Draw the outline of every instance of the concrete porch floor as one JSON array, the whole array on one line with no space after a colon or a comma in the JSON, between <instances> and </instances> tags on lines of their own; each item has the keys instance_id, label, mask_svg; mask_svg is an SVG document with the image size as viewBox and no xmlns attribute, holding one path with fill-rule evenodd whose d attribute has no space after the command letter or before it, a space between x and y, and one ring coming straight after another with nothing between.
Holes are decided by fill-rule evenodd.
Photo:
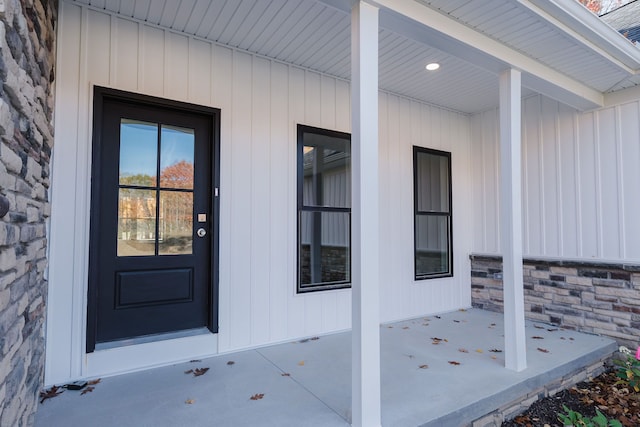
<instances>
[{"instance_id":1,"label":"concrete porch floor","mask_svg":"<svg viewBox=\"0 0 640 427\"><path fill-rule=\"evenodd\" d=\"M36 416L35 427L102 426L350 426L351 372L351 334L346 332L251 350L226 354L196 362L185 363L102 379L92 392L84 394L69 390L40 404ZM384 426L459 426L467 424L513 401L615 352L617 345L612 340L532 322L526 323L528 369L518 373L504 369L504 353L491 350L503 350L503 314L469 309L381 326L382 422ZM209 367L204 375L196 377L184 371ZM263 399L251 400L255 394L264 394Z\"/></svg>"}]
</instances>

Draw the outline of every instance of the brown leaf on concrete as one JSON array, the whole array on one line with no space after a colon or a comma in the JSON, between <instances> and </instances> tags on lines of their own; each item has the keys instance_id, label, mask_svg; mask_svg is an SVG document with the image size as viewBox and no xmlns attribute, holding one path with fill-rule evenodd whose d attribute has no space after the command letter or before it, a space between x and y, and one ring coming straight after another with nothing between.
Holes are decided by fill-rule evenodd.
<instances>
[{"instance_id":1,"label":"brown leaf on concrete","mask_svg":"<svg viewBox=\"0 0 640 427\"><path fill-rule=\"evenodd\" d=\"M461 365L461 363L456 361L448 361L449 364L456 366Z\"/></svg>"},{"instance_id":2,"label":"brown leaf on concrete","mask_svg":"<svg viewBox=\"0 0 640 427\"><path fill-rule=\"evenodd\" d=\"M196 401L193 399L188 399L184 402L187 404L192 404Z\"/></svg>"},{"instance_id":3,"label":"brown leaf on concrete","mask_svg":"<svg viewBox=\"0 0 640 427\"><path fill-rule=\"evenodd\" d=\"M81 393L81 395L84 395L91 392L96 388L88 385Z\"/></svg>"},{"instance_id":4,"label":"brown leaf on concrete","mask_svg":"<svg viewBox=\"0 0 640 427\"><path fill-rule=\"evenodd\" d=\"M301 361L299 362L298 363L299 366L304 366L305 364L305 362L303 361Z\"/></svg>"},{"instance_id":5,"label":"brown leaf on concrete","mask_svg":"<svg viewBox=\"0 0 640 427\"><path fill-rule=\"evenodd\" d=\"M311 338L310 339L310 340L315 341L320 339L320 338L316 336Z\"/></svg>"},{"instance_id":6,"label":"brown leaf on concrete","mask_svg":"<svg viewBox=\"0 0 640 427\"><path fill-rule=\"evenodd\" d=\"M194 377L201 376L205 374L209 369L210 368L207 367L203 368L196 368L193 372Z\"/></svg>"},{"instance_id":7,"label":"brown leaf on concrete","mask_svg":"<svg viewBox=\"0 0 640 427\"><path fill-rule=\"evenodd\" d=\"M401 328L404 330L409 329L409 326L405 326Z\"/></svg>"},{"instance_id":8,"label":"brown leaf on concrete","mask_svg":"<svg viewBox=\"0 0 640 427\"><path fill-rule=\"evenodd\" d=\"M193 373L193 369L189 369L189 370L183 372L186 374L188 374Z\"/></svg>"},{"instance_id":9,"label":"brown leaf on concrete","mask_svg":"<svg viewBox=\"0 0 640 427\"><path fill-rule=\"evenodd\" d=\"M469 353L469 351L468 350L464 348L461 348L457 350L460 352L465 353Z\"/></svg>"},{"instance_id":10,"label":"brown leaf on concrete","mask_svg":"<svg viewBox=\"0 0 640 427\"><path fill-rule=\"evenodd\" d=\"M545 338L542 338L544 337L539 336L533 336L532 339L540 340ZM563 339L562 336L561 339Z\"/></svg>"},{"instance_id":11,"label":"brown leaf on concrete","mask_svg":"<svg viewBox=\"0 0 640 427\"><path fill-rule=\"evenodd\" d=\"M235 364L235 362L233 361L228 361L227 364L229 366L231 366Z\"/></svg>"},{"instance_id":12,"label":"brown leaf on concrete","mask_svg":"<svg viewBox=\"0 0 640 427\"><path fill-rule=\"evenodd\" d=\"M422 365L421 366L420 364L419 369L428 369L429 367L428 365L424 364Z\"/></svg>"},{"instance_id":13,"label":"brown leaf on concrete","mask_svg":"<svg viewBox=\"0 0 640 427\"><path fill-rule=\"evenodd\" d=\"M282 373L281 376L285 377L289 377L291 375L288 373Z\"/></svg>"},{"instance_id":14,"label":"brown leaf on concrete","mask_svg":"<svg viewBox=\"0 0 640 427\"><path fill-rule=\"evenodd\" d=\"M92 386L100 383L101 381L101 379L99 378L97 379L95 379L87 382L87 385Z\"/></svg>"},{"instance_id":15,"label":"brown leaf on concrete","mask_svg":"<svg viewBox=\"0 0 640 427\"><path fill-rule=\"evenodd\" d=\"M250 397L250 400L259 400L263 398L264 396L263 392L258 394L255 394Z\"/></svg>"},{"instance_id":16,"label":"brown leaf on concrete","mask_svg":"<svg viewBox=\"0 0 640 427\"><path fill-rule=\"evenodd\" d=\"M495 348L491 349L490 348L489 352L498 353L502 353L502 350Z\"/></svg>"},{"instance_id":17,"label":"brown leaf on concrete","mask_svg":"<svg viewBox=\"0 0 640 427\"><path fill-rule=\"evenodd\" d=\"M189 363L199 363L202 361L198 359L194 359L189 361L191 362Z\"/></svg>"},{"instance_id":18,"label":"brown leaf on concrete","mask_svg":"<svg viewBox=\"0 0 640 427\"><path fill-rule=\"evenodd\" d=\"M41 399L40 402L41 404L46 400L57 396L62 393L63 393L64 390L60 387L54 385L50 388L39 393Z\"/></svg>"},{"instance_id":19,"label":"brown leaf on concrete","mask_svg":"<svg viewBox=\"0 0 640 427\"><path fill-rule=\"evenodd\" d=\"M538 351L545 353L549 353L549 350L542 348L537 348Z\"/></svg>"}]
</instances>

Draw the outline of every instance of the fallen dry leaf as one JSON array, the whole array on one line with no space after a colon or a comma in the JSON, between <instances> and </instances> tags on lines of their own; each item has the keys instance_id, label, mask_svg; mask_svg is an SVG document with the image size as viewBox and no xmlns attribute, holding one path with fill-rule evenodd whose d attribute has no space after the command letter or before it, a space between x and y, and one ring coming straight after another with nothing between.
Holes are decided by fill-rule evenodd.
<instances>
[{"instance_id":1,"label":"fallen dry leaf","mask_svg":"<svg viewBox=\"0 0 640 427\"><path fill-rule=\"evenodd\" d=\"M63 393L64 390L60 387L53 385L50 389L46 390L40 392L40 398L41 398L40 402L41 404L46 400L57 396L62 393Z\"/></svg>"},{"instance_id":2,"label":"fallen dry leaf","mask_svg":"<svg viewBox=\"0 0 640 427\"><path fill-rule=\"evenodd\" d=\"M533 336L532 339L540 340L545 338L542 338L544 337L539 336ZM565 339L563 338L561 337L561 339Z\"/></svg>"},{"instance_id":3,"label":"fallen dry leaf","mask_svg":"<svg viewBox=\"0 0 640 427\"><path fill-rule=\"evenodd\" d=\"M549 350L542 348L537 348L538 351L545 353L549 353Z\"/></svg>"},{"instance_id":4,"label":"fallen dry leaf","mask_svg":"<svg viewBox=\"0 0 640 427\"><path fill-rule=\"evenodd\" d=\"M193 373L193 369L189 369L189 370L183 372L186 374L188 374Z\"/></svg>"},{"instance_id":5,"label":"fallen dry leaf","mask_svg":"<svg viewBox=\"0 0 640 427\"><path fill-rule=\"evenodd\" d=\"M228 361L227 364L229 366L233 365L236 363L233 361Z\"/></svg>"},{"instance_id":6,"label":"fallen dry leaf","mask_svg":"<svg viewBox=\"0 0 640 427\"><path fill-rule=\"evenodd\" d=\"M467 310L463 308L459 309L458 311L462 312L466 312Z\"/></svg>"},{"instance_id":7,"label":"fallen dry leaf","mask_svg":"<svg viewBox=\"0 0 640 427\"><path fill-rule=\"evenodd\" d=\"M81 393L81 395L84 395L91 392L96 388L88 385Z\"/></svg>"},{"instance_id":8,"label":"fallen dry leaf","mask_svg":"<svg viewBox=\"0 0 640 427\"><path fill-rule=\"evenodd\" d=\"M288 377L291 375L288 373L282 373L281 376Z\"/></svg>"},{"instance_id":9,"label":"fallen dry leaf","mask_svg":"<svg viewBox=\"0 0 640 427\"><path fill-rule=\"evenodd\" d=\"M196 368L193 372L194 377L201 376L205 374L209 369L210 368L207 367L203 368Z\"/></svg>"},{"instance_id":10,"label":"fallen dry leaf","mask_svg":"<svg viewBox=\"0 0 640 427\"><path fill-rule=\"evenodd\" d=\"M250 397L250 400L259 400L263 398L264 396L264 394L262 393L258 394L254 394L254 395Z\"/></svg>"},{"instance_id":11,"label":"fallen dry leaf","mask_svg":"<svg viewBox=\"0 0 640 427\"><path fill-rule=\"evenodd\" d=\"M201 360L195 359L191 360L190 359L190 363L197 363L201 362Z\"/></svg>"},{"instance_id":12,"label":"fallen dry leaf","mask_svg":"<svg viewBox=\"0 0 640 427\"><path fill-rule=\"evenodd\" d=\"M448 361L449 364L456 366L461 365L461 363L456 361Z\"/></svg>"},{"instance_id":13,"label":"fallen dry leaf","mask_svg":"<svg viewBox=\"0 0 640 427\"><path fill-rule=\"evenodd\" d=\"M436 345L440 344L443 340L443 339L435 337L430 338L432 339L432 344Z\"/></svg>"},{"instance_id":14,"label":"fallen dry leaf","mask_svg":"<svg viewBox=\"0 0 640 427\"><path fill-rule=\"evenodd\" d=\"M187 404L192 404L196 401L193 399L188 399L184 402Z\"/></svg>"},{"instance_id":15,"label":"fallen dry leaf","mask_svg":"<svg viewBox=\"0 0 640 427\"><path fill-rule=\"evenodd\" d=\"M461 348L457 350L460 352L465 353L469 353L469 351L467 349Z\"/></svg>"},{"instance_id":16,"label":"fallen dry leaf","mask_svg":"<svg viewBox=\"0 0 640 427\"><path fill-rule=\"evenodd\" d=\"M429 366L425 364L421 365L420 364L419 369L428 369Z\"/></svg>"},{"instance_id":17,"label":"fallen dry leaf","mask_svg":"<svg viewBox=\"0 0 640 427\"><path fill-rule=\"evenodd\" d=\"M477 349L476 352L479 353L483 353L483 350L481 349Z\"/></svg>"},{"instance_id":18,"label":"fallen dry leaf","mask_svg":"<svg viewBox=\"0 0 640 427\"><path fill-rule=\"evenodd\" d=\"M453 322L458 323L460 323L460 320L455 320L454 318Z\"/></svg>"},{"instance_id":19,"label":"fallen dry leaf","mask_svg":"<svg viewBox=\"0 0 640 427\"><path fill-rule=\"evenodd\" d=\"M436 316L438 315L434 316L436 319L441 319L441 316Z\"/></svg>"},{"instance_id":20,"label":"fallen dry leaf","mask_svg":"<svg viewBox=\"0 0 640 427\"><path fill-rule=\"evenodd\" d=\"M403 330L409 329L409 327L407 326L402 327Z\"/></svg>"},{"instance_id":21,"label":"fallen dry leaf","mask_svg":"<svg viewBox=\"0 0 640 427\"><path fill-rule=\"evenodd\" d=\"M95 379L87 382L87 385L92 386L100 383L101 381L101 379L99 378L97 379Z\"/></svg>"},{"instance_id":22,"label":"fallen dry leaf","mask_svg":"<svg viewBox=\"0 0 640 427\"><path fill-rule=\"evenodd\" d=\"M502 353L502 350L495 348L491 349L490 348L489 352L496 353Z\"/></svg>"},{"instance_id":23,"label":"fallen dry leaf","mask_svg":"<svg viewBox=\"0 0 640 427\"><path fill-rule=\"evenodd\" d=\"M311 338L310 339L310 340L315 341L320 339L320 338L316 336Z\"/></svg>"},{"instance_id":24,"label":"fallen dry leaf","mask_svg":"<svg viewBox=\"0 0 640 427\"><path fill-rule=\"evenodd\" d=\"M497 358L497 356L493 355L490 357L494 360L498 359Z\"/></svg>"},{"instance_id":25,"label":"fallen dry leaf","mask_svg":"<svg viewBox=\"0 0 640 427\"><path fill-rule=\"evenodd\" d=\"M305 364L305 362L303 361L301 361L299 362L298 363L299 366L304 366Z\"/></svg>"}]
</instances>

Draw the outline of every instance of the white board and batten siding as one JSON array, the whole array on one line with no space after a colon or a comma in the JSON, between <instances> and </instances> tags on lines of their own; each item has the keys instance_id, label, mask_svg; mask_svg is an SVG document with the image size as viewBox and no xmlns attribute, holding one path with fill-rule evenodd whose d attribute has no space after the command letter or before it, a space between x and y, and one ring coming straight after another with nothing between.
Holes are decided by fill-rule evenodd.
<instances>
[{"instance_id":1,"label":"white board and batten siding","mask_svg":"<svg viewBox=\"0 0 640 427\"><path fill-rule=\"evenodd\" d=\"M523 100L522 118L523 168L523 236L524 256L557 258L640 262L640 223L637 216L640 211L640 167L640 101L636 100L588 112L580 112L543 96L534 96ZM473 237L473 252L499 254L499 200L497 151L498 147L498 111L492 110L472 116L472 156L475 160L472 165L474 192L473 206L478 215L474 216Z\"/></svg>"},{"instance_id":2,"label":"white board and batten siding","mask_svg":"<svg viewBox=\"0 0 640 427\"><path fill-rule=\"evenodd\" d=\"M50 292L47 337L47 384L51 384L99 372L87 365L89 358L84 352L89 234L92 113L92 87L96 85L219 108L221 112L221 153L219 295L219 330L215 352L225 352L351 328L351 293L350 289L296 295L296 124L303 124L350 133L350 87L346 81L119 17L64 1L60 5L56 107L56 137L52 175L52 206L50 264ZM381 309L382 322L456 309L470 304L468 253L471 248L470 176L469 117L382 92L380 98L381 266ZM452 152L453 166L455 277L417 282L413 280L413 215L412 148L413 144ZM144 368L144 360L140 366L122 367L121 371Z\"/></svg>"}]
</instances>

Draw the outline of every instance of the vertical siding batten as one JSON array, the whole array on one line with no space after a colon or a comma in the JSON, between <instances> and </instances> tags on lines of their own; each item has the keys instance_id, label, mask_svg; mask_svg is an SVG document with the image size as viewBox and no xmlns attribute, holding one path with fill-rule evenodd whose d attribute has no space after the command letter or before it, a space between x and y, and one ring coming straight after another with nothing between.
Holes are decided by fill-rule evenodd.
<instances>
[{"instance_id":1,"label":"vertical siding batten","mask_svg":"<svg viewBox=\"0 0 640 427\"><path fill-rule=\"evenodd\" d=\"M47 307L46 338L47 356L45 362L45 383L59 382L80 374L71 361L79 343L73 341L69 331L76 326L73 311L80 307L68 305L77 293L77 277L72 269L66 268L66 254L74 253L75 239L73 239L77 212L72 208L76 203L75 191L61 191L68 184L76 181L75 168L73 164L78 141L78 125L76 117L80 107L78 103L81 25L82 8L72 4L62 3L59 12L58 43L64 45L66 49L58 49L56 61L58 65L57 73L55 105L56 111L69 111L68 116L62 117L56 116L56 140L69 142L65 144L56 144L56 148L52 153L52 169L58 172L51 177L50 198L51 196L50 238L52 242L56 242L56 246L49 246L48 252L49 260L48 275L49 283Z\"/></svg>"},{"instance_id":2,"label":"vertical siding batten","mask_svg":"<svg viewBox=\"0 0 640 427\"><path fill-rule=\"evenodd\" d=\"M622 195L625 188L623 179L624 173L624 165L622 161L622 140L621 135L622 131L621 114L621 106L615 106L615 143L616 169L617 193L618 225L617 244L618 242L618 257L626 258L625 247L626 234L625 231L625 220L624 203Z\"/></svg>"},{"instance_id":3,"label":"vertical siding batten","mask_svg":"<svg viewBox=\"0 0 640 427\"><path fill-rule=\"evenodd\" d=\"M78 143L76 153L76 202L85 207L84 212L78 212L78 217L83 219L78 223L84 225L77 227L76 231L74 249L74 260L82 260L82 262L73 263L74 278L88 278L88 253L82 243L88 240L90 211L89 205L90 197L90 181L81 177L90 176L91 150L88 144ZM74 293L73 310L74 316L71 334L73 343L78 343L84 347L86 339L85 329L81 326L86 318L86 303L88 290L86 286L82 286L76 283ZM88 66L88 14L84 9L81 16L81 24L80 28L81 34L79 60L79 81L87 82ZM77 137L79 141L90 141L92 133L90 127L91 121L89 108L78 108ZM92 99L88 84L80 84L78 92L77 104L89 106ZM84 375L86 366L79 352L72 352L70 360L73 371Z\"/></svg>"},{"instance_id":4,"label":"vertical siding batten","mask_svg":"<svg viewBox=\"0 0 640 427\"><path fill-rule=\"evenodd\" d=\"M250 258L251 284L251 344L263 344L269 342L270 333L269 286L270 267L269 258L265 255L269 252L270 232L270 200L271 202L269 164L266 160L270 158L270 125L271 121L269 104L271 95L270 86L266 83L270 81L270 63L263 59L253 57L251 67L251 121L251 148L247 155L250 160L251 167L249 172L251 183L251 197L252 205L250 211L251 244L248 249L251 254Z\"/></svg>"}]
</instances>

